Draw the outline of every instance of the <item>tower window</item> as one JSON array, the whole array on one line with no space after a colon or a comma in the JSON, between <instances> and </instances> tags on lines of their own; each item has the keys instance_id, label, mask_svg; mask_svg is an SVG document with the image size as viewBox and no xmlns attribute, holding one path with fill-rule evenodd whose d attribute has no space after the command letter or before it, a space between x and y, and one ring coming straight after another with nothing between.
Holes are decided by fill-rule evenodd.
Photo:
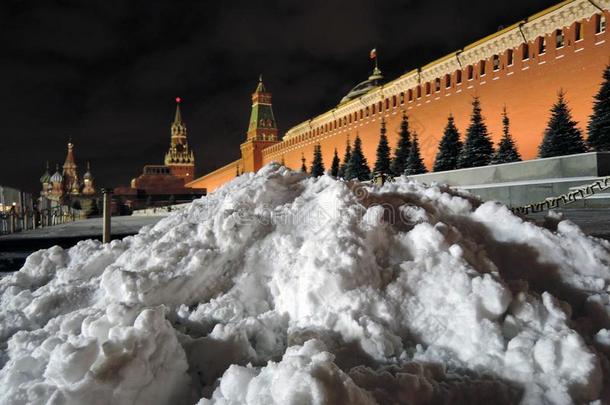
<instances>
[{"instance_id":1,"label":"tower window","mask_svg":"<svg viewBox=\"0 0 610 405\"><path fill-rule=\"evenodd\" d=\"M410 89L408 91L408 101L411 102L413 101L413 91L414 90Z\"/></svg>"},{"instance_id":2,"label":"tower window","mask_svg":"<svg viewBox=\"0 0 610 405\"><path fill-rule=\"evenodd\" d=\"M606 20L605 16L598 14L595 16L596 28L596 34L599 34L605 32L606 28Z\"/></svg>"},{"instance_id":3,"label":"tower window","mask_svg":"<svg viewBox=\"0 0 610 405\"><path fill-rule=\"evenodd\" d=\"M389 108L389 100L390 102L389 98L386 98L385 101L385 110L388 110Z\"/></svg>"},{"instance_id":4,"label":"tower window","mask_svg":"<svg viewBox=\"0 0 610 405\"><path fill-rule=\"evenodd\" d=\"M450 74L446 74L445 77L445 88L449 88L451 85L451 78Z\"/></svg>"},{"instance_id":5,"label":"tower window","mask_svg":"<svg viewBox=\"0 0 610 405\"><path fill-rule=\"evenodd\" d=\"M373 104L371 108L372 108L371 113L373 116L376 112L376 104Z\"/></svg>"},{"instance_id":6,"label":"tower window","mask_svg":"<svg viewBox=\"0 0 610 405\"><path fill-rule=\"evenodd\" d=\"M440 78L436 78L435 81L435 90L436 92L440 91L441 84L440 82Z\"/></svg>"},{"instance_id":7,"label":"tower window","mask_svg":"<svg viewBox=\"0 0 610 405\"><path fill-rule=\"evenodd\" d=\"M544 37L540 37L539 39L538 37L538 54L541 55L545 53L546 51L546 41Z\"/></svg>"},{"instance_id":8,"label":"tower window","mask_svg":"<svg viewBox=\"0 0 610 405\"><path fill-rule=\"evenodd\" d=\"M397 103L397 99L395 94L393 97L392 95L392 107L396 107Z\"/></svg>"},{"instance_id":9,"label":"tower window","mask_svg":"<svg viewBox=\"0 0 610 405\"><path fill-rule=\"evenodd\" d=\"M456 71L456 82L457 84L461 84L462 80L462 72L463 71L460 70Z\"/></svg>"},{"instance_id":10,"label":"tower window","mask_svg":"<svg viewBox=\"0 0 610 405\"><path fill-rule=\"evenodd\" d=\"M469 65L467 68L467 79L469 80L473 80L473 69L472 65Z\"/></svg>"},{"instance_id":11,"label":"tower window","mask_svg":"<svg viewBox=\"0 0 610 405\"><path fill-rule=\"evenodd\" d=\"M420 84L417 88L417 97L418 99L421 98L422 92L421 86Z\"/></svg>"},{"instance_id":12,"label":"tower window","mask_svg":"<svg viewBox=\"0 0 610 405\"><path fill-rule=\"evenodd\" d=\"M431 82L427 82L425 85L425 87L426 95L430 95L431 90L430 83Z\"/></svg>"},{"instance_id":13,"label":"tower window","mask_svg":"<svg viewBox=\"0 0 610 405\"><path fill-rule=\"evenodd\" d=\"M403 105L405 101L405 96L404 92L401 92L399 97L400 105Z\"/></svg>"},{"instance_id":14,"label":"tower window","mask_svg":"<svg viewBox=\"0 0 610 405\"><path fill-rule=\"evenodd\" d=\"M485 71L486 63L485 61L481 61L479 64L480 70L480 76L484 76L486 72Z\"/></svg>"},{"instance_id":15,"label":"tower window","mask_svg":"<svg viewBox=\"0 0 610 405\"><path fill-rule=\"evenodd\" d=\"M359 118L362 119L363 117L363 110L360 110L359 114ZM367 115L368 117L368 113L367 111Z\"/></svg>"},{"instance_id":16,"label":"tower window","mask_svg":"<svg viewBox=\"0 0 610 405\"><path fill-rule=\"evenodd\" d=\"M584 37L583 27L581 23L580 22L576 22L575 25L575 41L579 41L583 39Z\"/></svg>"},{"instance_id":17,"label":"tower window","mask_svg":"<svg viewBox=\"0 0 610 405\"><path fill-rule=\"evenodd\" d=\"M555 32L556 45L556 49L562 48L564 45L564 34L562 29L557 29Z\"/></svg>"},{"instance_id":18,"label":"tower window","mask_svg":"<svg viewBox=\"0 0 610 405\"><path fill-rule=\"evenodd\" d=\"M498 55L493 55L493 69L494 71L498 71L500 67L500 59Z\"/></svg>"},{"instance_id":19,"label":"tower window","mask_svg":"<svg viewBox=\"0 0 610 405\"><path fill-rule=\"evenodd\" d=\"M525 42L522 46L522 60L528 60L529 58L529 45L526 43Z\"/></svg>"},{"instance_id":20,"label":"tower window","mask_svg":"<svg viewBox=\"0 0 610 405\"><path fill-rule=\"evenodd\" d=\"M370 113L369 107L366 107L366 117L369 117Z\"/></svg>"},{"instance_id":21,"label":"tower window","mask_svg":"<svg viewBox=\"0 0 610 405\"><path fill-rule=\"evenodd\" d=\"M507 66L512 66L513 64L514 57L514 53L512 49L509 49L507 52Z\"/></svg>"},{"instance_id":22,"label":"tower window","mask_svg":"<svg viewBox=\"0 0 610 405\"><path fill-rule=\"evenodd\" d=\"M382 111L382 107L383 103L380 101L378 104L378 111L380 112Z\"/></svg>"}]
</instances>

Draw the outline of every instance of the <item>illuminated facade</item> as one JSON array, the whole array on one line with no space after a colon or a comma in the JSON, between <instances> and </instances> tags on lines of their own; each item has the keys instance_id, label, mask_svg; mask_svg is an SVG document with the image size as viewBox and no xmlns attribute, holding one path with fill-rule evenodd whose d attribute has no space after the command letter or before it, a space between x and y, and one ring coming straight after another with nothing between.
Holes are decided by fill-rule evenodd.
<instances>
[{"instance_id":1,"label":"illuminated facade","mask_svg":"<svg viewBox=\"0 0 610 405\"><path fill-rule=\"evenodd\" d=\"M241 146L242 158L226 165L187 184L191 187L207 188L211 192L243 171L254 171L271 161L284 162L286 166L297 169L301 166L301 156L305 156L309 165L315 144L320 144L324 161L330 163L335 148L342 152L348 138L353 140L357 133L362 140L363 150L369 162L374 162L381 119L387 121L389 145L395 148L402 112L408 115L412 129L418 133L422 155L427 166L431 167L449 114L453 114L457 126L462 134L468 126L473 95L480 97L483 113L493 141L497 144L502 134L501 111L506 105L511 121L511 132L524 159L534 159L559 88L564 90L574 117L584 131L592 109L593 97L601 83L603 70L610 61L610 40L607 36L606 21L609 17L610 0L567 0L420 68L412 70L397 78L382 84L380 71L373 72L374 78L359 84L334 108L289 129L279 141L276 137L251 143L249 127L246 142Z\"/></svg>"}]
</instances>

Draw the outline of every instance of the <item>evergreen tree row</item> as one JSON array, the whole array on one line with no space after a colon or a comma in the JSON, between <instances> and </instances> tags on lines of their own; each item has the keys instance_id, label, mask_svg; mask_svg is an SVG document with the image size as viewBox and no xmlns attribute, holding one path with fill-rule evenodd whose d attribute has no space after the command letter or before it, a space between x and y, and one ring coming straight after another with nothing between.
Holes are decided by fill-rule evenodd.
<instances>
[{"instance_id":1,"label":"evergreen tree row","mask_svg":"<svg viewBox=\"0 0 610 405\"><path fill-rule=\"evenodd\" d=\"M502 114L503 135L495 151L486 125L483 119L481 107L478 97L474 97L472 104L472 113L464 142L460 141L460 134L455 124L454 117L450 114L439 145L433 168L435 172L488 165L520 161L521 157L511 136L509 127L510 121L505 107Z\"/></svg>"},{"instance_id":2,"label":"evergreen tree row","mask_svg":"<svg viewBox=\"0 0 610 405\"><path fill-rule=\"evenodd\" d=\"M502 136L495 150L482 115L481 105L478 97L473 98L470 122L462 143L453 115L449 114L433 165L433 172L521 161L521 156L510 132L510 120L505 107L502 113ZM585 152L589 149L597 151L610 151L610 64L604 71L602 84L594 100L593 112L587 125L588 139L584 140L582 132L577 126L577 122L573 120L563 91L559 92L557 101L551 109L551 115L539 148L539 157L544 158ZM388 140L385 120L382 120L374 167L372 175L362 149L361 138L357 135L352 146L348 138L342 161L335 148L330 171L332 176L348 179L369 180L371 176L380 175L394 176L419 174L427 171L422 159L417 134L410 130L407 116L403 114L400 127L397 145L392 155ZM310 171L313 176L321 176L325 171L320 144L314 146L314 154ZM301 171L308 172L303 155Z\"/></svg>"}]
</instances>

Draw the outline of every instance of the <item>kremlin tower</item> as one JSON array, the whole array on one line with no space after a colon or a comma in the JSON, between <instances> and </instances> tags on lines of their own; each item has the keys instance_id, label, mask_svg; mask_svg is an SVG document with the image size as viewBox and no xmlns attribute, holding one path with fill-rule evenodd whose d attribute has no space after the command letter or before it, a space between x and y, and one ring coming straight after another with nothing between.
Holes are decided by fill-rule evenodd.
<instances>
[{"instance_id":1,"label":"kremlin tower","mask_svg":"<svg viewBox=\"0 0 610 405\"><path fill-rule=\"evenodd\" d=\"M193 152L189 149L187 137L187 129L182 120L180 108L181 99L177 96L176 101L176 109L174 121L171 126L171 140L169 149L165 156L164 164L170 168L170 173L175 176L184 180L185 183L190 181L194 178L195 170L195 160Z\"/></svg>"},{"instance_id":2,"label":"kremlin tower","mask_svg":"<svg viewBox=\"0 0 610 405\"><path fill-rule=\"evenodd\" d=\"M272 145L278 143L278 131L272 108L272 94L266 90L261 74L257 88L252 95L252 107L246 141L241 144L242 164L241 172L253 172L262 167L262 150L267 147Z\"/></svg>"}]
</instances>

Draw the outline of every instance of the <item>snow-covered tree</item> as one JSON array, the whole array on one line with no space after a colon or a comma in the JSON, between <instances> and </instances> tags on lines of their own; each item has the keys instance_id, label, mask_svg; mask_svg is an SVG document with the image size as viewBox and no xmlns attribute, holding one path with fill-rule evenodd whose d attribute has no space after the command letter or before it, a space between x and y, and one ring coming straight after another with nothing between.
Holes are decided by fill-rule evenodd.
<instances>
[{"instance_id":1,"label":"snow-covered tree","mask_svg":"<svg viewBox=\"0 0 610 405\"><path fill-rule=\"evenodd\" d=\"M586 148L581 131L577 126L577 122L572 119L570 110L565 100L565 93L560 89L557 102L553 106L551 112L551 117L547 125L542 142L539 147L539 157L543 158L581 153L585 152Z\"/></svg>"},{"instance_id":2,"label":"snow-covered tree","mask_svg":"<svg viewBox=\"0 0 610 405\"><path fill-rule=\"evenodd\" d=\"M351 157L351 146L348 138L346 142L346 147L343 160L339 170L338 177L346 177L347 166Z\"/></svg>"},{"instance_id":3,"label":"snow-covered tree","mask_svg":"<svg viewBox=\"0 0 610 405\"><path fill-rule=\"evenodd\" d=\"M460 152L462 148L462 144L459 133L454 121L454 117L450 114L448 120L446 127L445 127L443 136L439 143L438 151L434 161L433 171L437 172L440 171L455 170L458 166L458 160Z\"/></svg>"},{"instance_id":4,"label":"snow-covered tree","mask_svg":"<svg viewBox=\"0 0 610 405\"><path fill-rule=\"evenodd\" d=\"M489 164L494 152L492 143L485 123L482 116L480 102L478 97L474 97L472 104L473 108L470 124L466 132L466 138L461 151L458 161L458 167L463 168L484 166Z\"/></svg>"},{"instance_id":5,"label":"snow-covered tree","mask_svg":"<svg viewBox=\"0 0 610 405\"><path fill-rule=\"evenodd\" d=\"M349 180L353 179L364 180L369 180L371 175L370 170L368 166L366 158L363 153L362 148L361 140L359 136L356 137L350 159L347 165L346 171L345 178Z\"/></svg>"},{"instance_id":6,"label":"snow-covered tree","mask_svg":"<svg viewBox=\"0 0 610 405\"><path fill-rule=\"evenodd\" d=\"M400 129L399 137L396 149L391 164L391 171L395 176L399 176L403 174L405 169L408 158L411 145L411 138L409 130L409 125L407 117L403 112Z\"/></svg>"},{"instance_id":7,"label":"snow-covered tree","mask_svg":"<svg viewBox=\"0 0 610 405\"><path fill-rule=\"evenodd\" d=\"M588 144L594 151L610 151L610 65L608 65L603 74L603 82L600 89L596 95L593 107L593 111L588 126Z\"/></svg>"},{"instance_id":8,"label":"snow-covered tree","mask_svg":"<svg viewBox=\"0 0 610 405\"><path fill-rule=\"evenodd\" d=\"M339 177L338 176L340 169L340 158L339 160L337 149L335 148L332 162L331 167L330 174L335 177Z\"/></svg>"},{"instance_id":9,"label":"snow-covered tree","mask_svg":"<svg viewBox=\"0 0 610 405\"><path fill-rule=\"evenodd\" d=\"M509 127L510 123L506 109L506 107L504 107L502 114L503 134L493 158L492 159L492 164L497 164L515 162L522 160L514 141L510 133Z\"/></svg>"},{"instance_id":10,"label":"snow-covered tree","mask_svg":"<svg viewBox=\"0 0 610 405\"><path fill-rule=\"evenodd\" d=\"M319 177L323 175L325 170L322 155L321 148L320 144L316 144L314 147L313 159L310 173L314 177Z\"/></svg>"},{"instance_id":11,"label":"snow-covered tree","mask_svg":"<svg viewBox=\"0 0 610 405\"><path fill-rule=\"evenodd\" d=\"M418 138L416 133L414 132L412 136L412 141L410 150L405 171L404 173L407 175L414 175L428 172L426 168L421 157L419 146Z\"/></svg>"},{"instance_id":12,"label":"snow-covered tree","mask_svg":"<svg viewBox=\"0 0 610 405\"><path fill-rule=\"evenodd\" d=\"M376 160L373 173L376 175L379 174L387 175L390 174L390 149L388 144L388 140L386 134L386 125L385 120L382 119L380 133L380 137L376 153Z\"/></svg>"}]
</instances>

